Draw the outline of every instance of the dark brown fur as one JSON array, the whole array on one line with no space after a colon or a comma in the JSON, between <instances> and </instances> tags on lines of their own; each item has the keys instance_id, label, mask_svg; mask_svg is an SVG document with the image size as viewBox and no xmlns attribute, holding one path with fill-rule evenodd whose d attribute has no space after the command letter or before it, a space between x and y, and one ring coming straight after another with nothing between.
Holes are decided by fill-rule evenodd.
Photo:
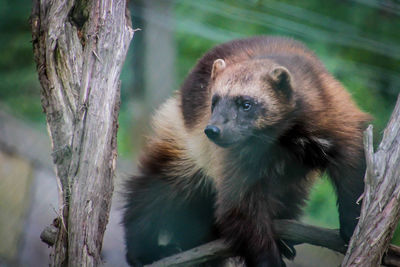
<instances>
[{"instance_id":1,"label":"dark brown fur","mask_svg":"<svg viewBox=\"0 0 400 267\"><path fill-rule=\"evenodd\" d=\"M317 173L327 171L336 188L340 215L341 233L345 240L349 239L356 224L360 208L356 201L362 193L365 165L362 147L362 132L369 117L357 108L346 91L326 70L317 58L301 44L290 39L269 37L257 37L234 41L215 47L201 58L183 84L179 98L170 99L160 110L155 119L156 134L149 143L141 161L140 174L129 182L126 208L124 218L128 261L133 265L140 265L222 236L238 254L244 257L248 266L284 266L280 253L291 256L277 240L272 225L272 219L296 219L300 214L310 187ZM225 103L229 103L229 97L237 97L241 92L232 93L233 87L254 93L257 102L273 100L259 108L254 116L260 116L246 141L223 149L210 142L203 133L204 128L213 118L210 113L212 96L222 92ZM227 67L216 69L211 80L212 65L216 59L223 59ZM158 241L160 232L170 232L170 241L161 246ZM228 77L225 91L221 91L220 85L222 77ZM275 65L284 70L271 74ZM247 88L254 80L253 87ZM269 98L264 97L268 91Z\"/></svg>"}]
</instances>

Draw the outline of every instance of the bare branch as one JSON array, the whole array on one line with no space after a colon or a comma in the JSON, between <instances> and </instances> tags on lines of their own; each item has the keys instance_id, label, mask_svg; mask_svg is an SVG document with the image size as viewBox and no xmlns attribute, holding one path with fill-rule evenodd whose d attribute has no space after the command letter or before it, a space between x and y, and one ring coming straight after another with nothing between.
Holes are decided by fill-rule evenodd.
<instances>
[{"instance_id":1,"label":"bare branch","mask_svg":"<svg viewBox=\"0 0 400 267\"><path fill-rule=\"evenodd\" d=\"M339 233L339 229L328 229L320 227L308 225L294 220L278 220L274 222L275 231L280 238L291 241L294 244L299 244L306 243L327 248L341 253L345 253L347 248ZM235 256L229 249L227 245L220 239L211 242L172 256L165 258L146 266L150 267L173 266L192 266L201 263L220 258L225 258ZM396 246L391 245L387 254L384 259L384 263L388 266L392 266L392 264L400 261L400 248Z\"/></svg>"}]
</instances>

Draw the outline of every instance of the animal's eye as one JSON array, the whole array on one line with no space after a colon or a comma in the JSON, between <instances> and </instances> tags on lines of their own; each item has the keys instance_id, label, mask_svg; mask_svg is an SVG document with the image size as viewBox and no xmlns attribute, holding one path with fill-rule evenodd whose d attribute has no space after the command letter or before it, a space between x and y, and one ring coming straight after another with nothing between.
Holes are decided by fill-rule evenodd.
<instances>
[{"instance_id":1,"label":"animal's eye","mask_svg":"<svg viewBox=\"0 0 400 267\"><path fill-rule=\"evenodd\" d=\"M215 106L219 100L220 97L218 95L214 95L212 98L211 107L212 112Z\"/></svg>"},{"instance_id":2,"label":"animal's eye","mask_svg":"<svg viewBox=\"0 0 400 267\"><path fill-rule=\"evenodd\" d=\"M252 103L248 101L244 101L241 106L244 111L249 111L252 107Z\"/></svg>"}]
</instances>

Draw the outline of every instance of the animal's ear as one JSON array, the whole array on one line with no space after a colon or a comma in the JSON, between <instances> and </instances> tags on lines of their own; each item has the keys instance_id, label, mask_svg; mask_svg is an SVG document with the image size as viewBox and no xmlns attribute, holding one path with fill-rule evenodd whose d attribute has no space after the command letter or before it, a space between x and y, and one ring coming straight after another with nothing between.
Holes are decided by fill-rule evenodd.
<instances>
[{"instance_id":1,"label":"animal's ear","mask_svg":"<svg viewBox=\"0 0 400 267\"><path fill-rule=\"evenodd\" d=\"M225 69L226 65L225 61L222 59L218 59L216 60L215 60L212 67L211 78L212 79L214 80L218 74L219 73L224 69Z\"/></svg>"},{"instance_id":2,"label":"animal's ear","mask_svg":"<svg viewBox=\"0 0 400 267\"><path fill-rule=\"evenodd\" d=\"M278 66L273 69L269 74L270 79L273 87L279 92L283 94L289 101L292 97L293 89L292 87L291 76L289 70L284 67L280 66Z\"/></svg>"}]
</instances>

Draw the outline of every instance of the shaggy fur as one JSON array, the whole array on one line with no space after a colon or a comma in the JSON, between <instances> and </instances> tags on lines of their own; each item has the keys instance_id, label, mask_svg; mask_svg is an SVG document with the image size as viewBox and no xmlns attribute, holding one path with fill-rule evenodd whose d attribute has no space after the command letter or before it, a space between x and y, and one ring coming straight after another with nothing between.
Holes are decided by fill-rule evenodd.
<instances>
[{"instance_id":1,"label":"shaggy fur","mask_svg":"<svg viewBox=\"0 0 400 267\"><path fill-rule=\"evenodd\" d=\"M124 221L128 263L134 266L139 266L218 238L223 237L235 252L245 259L247 266L285 266L281 255L294 256L275 238L272 219L296 219L300 215L311 185L317 176L326 170L336 188L342 237L347 241L351 238L361 207L355 203L363 191L363 179L365 164L362 146L362 134L369 117L358 109L340 83L331 76L315 55L298 42L289 39L273 37L258 37L229 42L213 48L200 59L185 81L179 93L167 101L158 111L153 120L154 134L149 141L140 159L140 172L128 182ZM220 130L218 137L206 136L203 129L212 124Z\"/></svg>"}]
</instances>

